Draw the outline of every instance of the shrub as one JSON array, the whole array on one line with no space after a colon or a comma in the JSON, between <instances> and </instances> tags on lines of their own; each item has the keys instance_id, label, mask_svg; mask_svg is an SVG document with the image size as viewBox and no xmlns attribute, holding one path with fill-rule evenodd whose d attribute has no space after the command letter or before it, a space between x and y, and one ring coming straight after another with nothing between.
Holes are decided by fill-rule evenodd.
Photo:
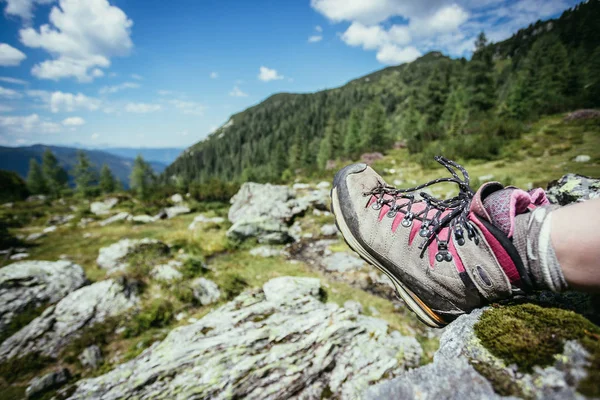
<instances>
[{"instance_id":1,"label":"shrub","mask_svg":"<svg viewBox=\"0 0 600 400\"><path fill-rule=\"evenodd\" d=\"M236 273L225 275L221 283L220 288L224 294L224 295L227 300L231 300L242 292L248 286L248 282L240 275Z\"/></svg>"},{"instance_id":2,"label":"shrub","mask_svg":"<svg viewBox=\"0 0 600 400\"><path fill-rule=\"evenodd\" d=\"M24 180L14 172L10 171L0 170L0 203L4 203L23 200L29 195L29 191Z\"/></svg>"},{"instance_id":3,"label":"shrub","mask_svg":"<svg viewBox=\"0 0 600 400\"><path fill-rule=\"evenodd\" d=\"M171 302L161 299L157 299L152 301L149 305L133 317L132 321L128 325L124 333L125 337L134 337L152 328L158 328L163 327L170 323L174 316L174 308Z\"/></svg>"}]
</instances>

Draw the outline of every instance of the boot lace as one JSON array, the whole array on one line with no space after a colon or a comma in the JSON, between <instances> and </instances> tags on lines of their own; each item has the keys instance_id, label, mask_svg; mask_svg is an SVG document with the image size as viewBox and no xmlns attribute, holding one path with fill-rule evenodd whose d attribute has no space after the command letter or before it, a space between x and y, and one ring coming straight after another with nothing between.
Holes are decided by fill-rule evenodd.
<instances>
[{"instance_id":1,"label":"boot lace","mask_svg":"<svg viewBox=\"0 0 600 400\"><path fill-rule=\"evenodd\" d=\"M447 261L452 261L452 256L448 249L448 243L453 232L457 244L461 246L465 243L465 230L469 239L479 244L479 239L476 231L468 218L471 202L474 192L470 186L470 178L468 172L460 164L437 155L434 159L446 168L453 177L439 178L412 188L400 189L380 183L372 190L362 193L366 196L375 196L377 200L372 205L372 209L379 210L385 205L390 206L386 216L394 219L399 212L405 215L400 225L407 228L411 226L414 220L419 220L422 224L418 235L424 239L419 246L421 250L420 257L423 258L426 250L431 243L436 239L438 250L435 257L438 262ZM459 193L455 196L445 200L439 199L425 192L419 192L420 200L413 193L441 182L455 183L459 189ZM415 212L411 211L415 203L425 203L425 208L421 211ZM447 238L442 238L440 234L445 227L450 227ZM397 205L398 199L405 199L409 201ZM433 217L429 217L430 210L437 210ZM442 217L443 213L448 210L451 212ZM458 171L462 174L462 179L459 175Z\"/></svg>"}]
</instances>

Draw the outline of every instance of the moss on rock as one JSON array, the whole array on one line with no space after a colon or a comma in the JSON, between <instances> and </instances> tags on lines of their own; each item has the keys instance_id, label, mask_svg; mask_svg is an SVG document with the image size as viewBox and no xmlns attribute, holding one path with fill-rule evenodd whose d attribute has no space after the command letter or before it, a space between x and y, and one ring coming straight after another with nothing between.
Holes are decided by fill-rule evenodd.
<instances>
[{"instance_id":1,"label":"moss on rock","mask_svg":"<svg viewBox=\"0 0 600 400\"><path fill-rule=\"evenodd\" d=\"M576 340L590 353L590 364L588 368L588 376L579 383L578 391L589 396L600 396L600 328L580 315L573 312L554 308L545 308L532 304L522 304L511 306L499 306L484 312L479 321L475 324L474 329L483 346L487 348L493 355L502 359L509 365L515 363L520 371L528 373L532 372L534 366L546 367L555 363L555 355L562 353L565 340Z\"/></svg>"}]
</instances>

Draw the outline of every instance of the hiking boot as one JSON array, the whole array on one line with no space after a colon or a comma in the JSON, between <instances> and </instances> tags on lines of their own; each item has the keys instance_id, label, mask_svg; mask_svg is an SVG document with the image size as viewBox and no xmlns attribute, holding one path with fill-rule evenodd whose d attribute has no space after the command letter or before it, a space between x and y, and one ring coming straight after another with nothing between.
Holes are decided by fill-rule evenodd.
<instances>
[{"instance_id":1,"label":"hiking boot","mask_svg":"<svg viewBox=\"0 0 600 400\"><path fill-rule=\"evenodd\" d=\"M520 234L527 233L531 211L548 203L542 190L527 192L514 188L505 188L497 182L485 183L476 194L469 186L469 175L459 164L441 157L435 157L453 176L438 179L410 189L397 189L389 185L372 169L365 164L356 164L345 167L335 175L331 195L333 212L339 229L349 246L365 260L385 273L392 281L398 294L423 322L432 327L442 327L459 316L483 305L534 289L535 277L521 258L526 255L527 237L519 240L524 243L519 250L513 244L513 237L518 229ZM446 200L440 200L420 190L442 182L451 182L458 186L459 194Z\"/></svg>"}]
</instances>

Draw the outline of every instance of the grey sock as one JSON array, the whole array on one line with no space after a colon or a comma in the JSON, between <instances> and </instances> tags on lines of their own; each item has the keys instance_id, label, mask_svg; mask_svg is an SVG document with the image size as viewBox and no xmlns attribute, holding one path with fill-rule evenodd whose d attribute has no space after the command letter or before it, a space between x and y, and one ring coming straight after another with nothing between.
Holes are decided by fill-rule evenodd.
<instances>
[{"instance_id":1,"label":"grey sock","mask_svg":"<svg viewBox=\"0 0 600 400\"><path fill-rule=\"evenodd\" d=\"M513 243L517 249L533 282L537 289L547 289L556 292L560 292L566 290L568 286L552 245L550 236L552 217L552 211L559 206L545 206L536 208L533 212L519 215L515 218L515 226L513 238Z\"/></svg>"}]
</instances>

